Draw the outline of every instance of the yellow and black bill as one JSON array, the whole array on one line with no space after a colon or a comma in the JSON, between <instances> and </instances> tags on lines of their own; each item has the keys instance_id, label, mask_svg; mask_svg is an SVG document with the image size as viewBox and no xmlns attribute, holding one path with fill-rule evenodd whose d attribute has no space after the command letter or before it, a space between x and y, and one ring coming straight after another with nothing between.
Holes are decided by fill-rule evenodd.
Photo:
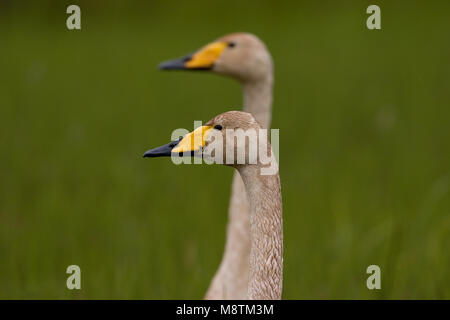
<instances>
[{"instance_id":1,"label":"yellow and black bill","mask_svg":"<svg viewBox=\"0 0 450 320\"><path fill-rule=\"evenodd\" d=\"M196 129L192 132L187 134L183 137L178 140L174 141L162 146L149 150L144 153L143 157L147 157L151 158L156 157L169 157L173 155L186 156L194 156L200 152L205 145L207 139L210 132L213 128L212 126L201 126Z\"/></svg>"},{"instance_id":2,"label":"yellow and black bill","mask_svg":"<svg viewBox=\"0 0 450 320\"><path fill-rule=\"evenodd\" d=\"M218 41L209 44L197 51L192 54L176 59L163 62L159 65L159 69L164 70L209 70L213 68L215 62L219 58L223 51L228 45L228 43L223 41Z\"/></svg>"}]
</instances>

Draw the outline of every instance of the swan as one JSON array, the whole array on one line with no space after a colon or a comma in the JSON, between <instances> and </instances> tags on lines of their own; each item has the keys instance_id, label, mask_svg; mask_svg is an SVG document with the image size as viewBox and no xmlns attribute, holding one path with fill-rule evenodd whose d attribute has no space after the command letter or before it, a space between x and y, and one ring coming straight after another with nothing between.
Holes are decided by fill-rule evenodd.
<instances>
[{"instance_id":1,"label":"swan","mask_svg":"<svg viewBox=\"0 0 450 320\"><path fill-rule=\"evenodd\" d=\"M248 33L234 33L222 37L205 46L194 53L181 58L164 62L158 66L163 70L208 70L218 74L229 76L237 80L242 84L243 96L243 110L252 114L263 128L269 128L271 120L272 90L273 86L273 65L271 56L264 43L255 35ZM205 299L244 299L247 294L248 272L250 249L250 232L249 228L250 210L243 182L239 174L235 173L233 178L228 217L226 244L221 263L205 295Z\"/></svg>"},{"instance_id":2,"label":"swan","mask_svg":"<svg viewBox=\"0 0 450 320\"><path fill-rule=\"evenodd\" d=\"M259 155L254 162L250 162L250 157L247 153L246 144L238 144L234 138L227 140L229 130L236 132L239 128L245 131L254 130L258 133L261 127L250 113L238 111L229 111L215 117L202 126L178 140L145 152L144 157L158 157L184 155L190 155L199 156L205 159L213 159L218 163L226 163L236 169L242 179L249 202L250 214L249 224L250 248L246 299L281 299L282 287L283 259L283 230L281 188L277 164L268 141L258 141L258 149L263 144L265 144L272 162L276 164L276 169L274 173L269 175L262 175L261 170L264 166ZM211 152L208 148L212 146L210 136L223 141L223 147ZM237 159L236 153L245 152L244 162L235 160L230 163L226 153L233 151L233 158ZM248 149L249 151L251 143L249 138ZM214 154L214 158L210 155Z\"/></svg>"}]
</instances>

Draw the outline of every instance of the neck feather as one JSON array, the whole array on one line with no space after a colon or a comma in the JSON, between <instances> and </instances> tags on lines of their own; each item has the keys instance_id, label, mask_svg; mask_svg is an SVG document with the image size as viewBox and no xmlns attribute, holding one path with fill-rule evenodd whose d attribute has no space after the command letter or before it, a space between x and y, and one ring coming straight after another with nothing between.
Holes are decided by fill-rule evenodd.
<instances>
[{"instance_id":1,"label":"neck feather","mask_svg":"<svg viewBox=\"0 0 450 320\"><path fill-rule=\"evenodd\" d=\"M271 116L272 95L273 83L273 78L272 74L268 74L266 77L259 80L244 82L243 85L243 89L244 111L251 113L255 118L261 126L263 128L270 128Z\"/></svg>"},{"instance_id":2,"label":"neck feather","mask_svg":"<svg viewBox=\"0 0 450 320\"><path fill-rule=\"evenodd\" d=\"M282 205L279 174L264 176L260 174L260 166L256 165L246 165L238 169L245 185L250 205L250 235L251 239L250 264L248 290L248 299L281 299L283 262L283 238Z\"/></svg>"}]
</instances>

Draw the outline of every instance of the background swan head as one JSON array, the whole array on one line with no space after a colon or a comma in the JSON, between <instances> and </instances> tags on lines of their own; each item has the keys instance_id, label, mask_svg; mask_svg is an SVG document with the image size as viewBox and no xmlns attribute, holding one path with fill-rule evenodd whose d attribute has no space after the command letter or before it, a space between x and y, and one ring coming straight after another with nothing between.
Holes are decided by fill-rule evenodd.
<instances>
[{"instance_id":1,"label":"background swan head","mask_svg":"<svg viewBox=\"0 0 450 320\"><path fill-rule=\"evenodd\" d=\"M144 157L179 156L195 156L204 158L207 161L232 166L237 168L241 166L250 165L267 165L272 158L271 148L267 138L267 133L262 131L263 130L259 124L250 113L238 111L230 111L221 114L208 121L205 125L197 128L177 141L170 142L169 144L149 150L144 155Z\"/></svg>"},{"instance_id":2,"label":"background swan head","mask_svg":"<svg viewBox=\"0 0 450 320\"><path fill-rule=\"evenodd\" d=\"M191 54L180 58L164 62L159 65L159 68L163 70L210 70L216 73L232 77L244 82L249 82L261 80L271 76L273 67L271 56L264 43L255 35L248 33L234 33L222 37L210 43Z\"/></svg>"}]
</instances>

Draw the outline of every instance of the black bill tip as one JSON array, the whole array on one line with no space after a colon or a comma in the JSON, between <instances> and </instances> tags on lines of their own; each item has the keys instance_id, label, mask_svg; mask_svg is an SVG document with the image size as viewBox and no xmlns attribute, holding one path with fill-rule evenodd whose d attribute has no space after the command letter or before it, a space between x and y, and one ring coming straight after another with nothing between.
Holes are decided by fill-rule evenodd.
<instances>
[{"instance_id":1,"label":"black bill tip","mask_svg":"<svg viewBox=\"0 0 450 320\"><path fill-rule=\"evenodd\" d=\"M147 158L162 157L166 157L171 156L171 152L173 148L177 145L181 139L179 140L173 141L165 145L146 151L143 155L144 158L149 157Z\"/></svg>"},{"instance_id":2,"label":"black bill tip","mask_svg":"<svg viewBox=\"0 0 450 320\"><path fill-rule=\"evenodd\" d=\"M192 55L187 55L187 56L180 58L163 62L158 65L158 69L163 70L181 70L186 69L185 64L187 62L192 59Z\"/></svg>"}]
</instances>

